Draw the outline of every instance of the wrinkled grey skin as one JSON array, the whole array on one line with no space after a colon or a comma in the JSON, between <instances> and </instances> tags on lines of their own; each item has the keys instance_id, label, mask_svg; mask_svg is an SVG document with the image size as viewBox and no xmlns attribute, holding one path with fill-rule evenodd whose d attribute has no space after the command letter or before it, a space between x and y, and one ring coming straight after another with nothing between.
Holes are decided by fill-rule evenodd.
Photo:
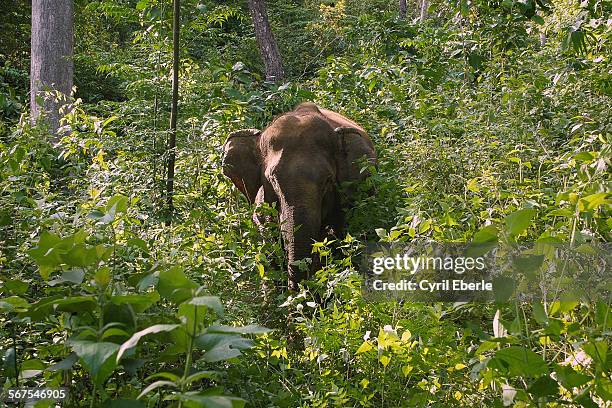
<instances>
[{"instance_id":1,"label":"wrinkled grey skin","mask_svg":"<svg viewBox=\"0 0 612 408\"><path fill-rule=\"evenodd\" d=\"M376 165L376 153L370 138L361 126L339 114L319 107L312 103L303 103L294 110L277 117L265 130L247 129L231 133L224 145L223 172L256 208L264 202L269 204L276 203L279 210L282 235L288 259L288 285L290 290L297 290L299 282L307 277L305 272L299 270L294 261L311 257L312 242L323 238L326 227L331 227L337 234L342 230L344 222L338 188L339 183L361 181L368 175L360 173L359 161L362 157ZM254 218L261 228L265 228L266 220L259 216L256 209ZM350 203L353 189L349 188L345 193Z\"/></svg>"}]
</instances>

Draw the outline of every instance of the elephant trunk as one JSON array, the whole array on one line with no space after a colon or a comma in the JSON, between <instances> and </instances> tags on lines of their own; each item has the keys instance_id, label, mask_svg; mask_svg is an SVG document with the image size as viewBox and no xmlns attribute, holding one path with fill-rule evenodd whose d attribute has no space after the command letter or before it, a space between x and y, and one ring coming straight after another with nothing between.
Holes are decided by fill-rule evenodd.
<instances>
[{"instance_id":1,"label":"elephant trunk","mask_svg":"<svg viewBox=\"0 0 612 408\"><path fill-rule=\"evenodd\" d=\"M318 240L321 224L320 209L315 205L310 206L304 205L292 205L291 203L281 202L281 215L280 219L285 247L287 251L288 265L288 285L290 290L298 290L298 282L308 278L309 265L300 265L295 262L307 258L311 258L312 254L312 244L314 240Z\"/></svg>"}]
</instances>

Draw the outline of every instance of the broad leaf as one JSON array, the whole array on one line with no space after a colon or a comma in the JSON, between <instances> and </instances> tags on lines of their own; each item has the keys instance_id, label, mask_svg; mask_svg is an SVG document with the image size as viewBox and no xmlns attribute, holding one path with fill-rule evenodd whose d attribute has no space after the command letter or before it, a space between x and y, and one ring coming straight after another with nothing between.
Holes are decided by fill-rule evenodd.
<instances>
[{"instance_id":1,"label":"broad leaf","mask_svg":"<svg viewBox=\"0 0 612 408\"><path fill-rule=\"evenodd\" d=\"M528 392L535 395L539 397L544 396L555 395L559 392L559 387L558 383L547 375L546 375L539 378L528 388Z\"/></svg>"},{"instance_id":2,"label":"broad leaf","mask_svg":"<svg viewBox=\"0 0 612 408\"><path fill-rule=\"evenodd\" d=\"M224 313L224 308L218 297L210 296L200 296L192 299L187 303L198 306L205 306L215 311L219 317L222 317Z\"/></svg>"},{"instance_id":3,"label":"broad leaf","mask_svg":"<svg viewBox=\"0 0 612 408\"><path fill-rule=\"evenodd\" d=\"M244 408L246 401L237 397L221 395L210 395L210 392L187 392L185 393L179 393L172 396L172 399L180 400L184 402L183 406L191 408Z\"/></svg>"},{"instance_id":4,"label":"broad leaf","mask_svg":"<svg viewBox=\"0 0 612 408\"><path fill-rule=\"evenodd\" d=\"M600 369L606 369L607 354L608 348L608 344L604 341L591 341L583 345L584 351L590 356Z\"/></svg>"},{"instance_id":5,"label":"broad leaf","mask_svg":"<svg viewBox=\"0 0 612 408\"><path fill-rule=\"evenodd\" d=\"M509 277L497 277L493 279L493 290L496 303L497 302L507 302L513 294L516 288L516 281Z\"/></svg>"},{"instance_id":6,"label":"broad leaf","mask_svg":"<svg viewBox=\"0 0 612 408\"><path fill-rule=\"evenodd\" d=\"M142 401L137 400L119 399L114 399L112 400L107 400L102 404L101 408L145 408L148 406Z\"/></svg>"},{"instance_id":7,"label":"broad leaf","mask_svg":"<svg viewBox=\"0 0 612 408\"><path fill-rule=\"evenodd\" d=\"M72 340L68 343L79 357L83 365L92 376L94 382L100 385L106 380L115 369L117 362L115 355L119 349L119 345L113 343Z\"/></svg>"},{"instance_id":8,"label":"broad leaf","mask_svg":"<svg viewBox=\"0 0 612 408\"><path fill-rule=\"evenodd\" d=\"M71 352L65 359L46 368L46 371L54 372L56 371L60 371L71 370L73 366L76 362L78 360L78 356L75 354L77 353Z\"/></svg>"},{"instance_id":9,"label":"broad leaf","mask_svg":"<svg viewBox=\"0 0 612 408\"><path fill-rule=\"evenodd\" d=\"M185 380L186 384L191 384L202 379L212 379L217 377L219 373L216 371L201 371L188 376Z\"/></svg>"},{"instance_id":10,"label":"broad leaf","mask_svg":"<svg viewBox=\"0 0 612 408\"><path fill-rule=\"evenodd\" d=\"M75 296L62 299L60 299L53 302L53 304L56 310L61 311L77 313L87 313L95 309L96 305L96 299L92 296Z\"/></svg>"},{"instance_id":11,"label":"broad leaf","mask_svg":"<svg viewBox=\"0 0 612 408\"><path fill-rule=\"evenodd\" d=\"M13 296L2 299L0 302L0 312L24 312L28 310L30 306L26 299L16 296Z\"/></svg>"},{"instance_id":12,"label":"broad leaf","mask_svg":"<svg viewBox=\"0 0 612 408\"><path fill-rule=\"evenodd\" d=\"M494 225L490 225L483 228L474 234L473 238L466 250L466 255L470 257L476 257L483 256L496 246L498 241L498 231Z\"/></svg>"},{"instance_id":13,"label":"broad leaf","mask_svg":"<svg viewBox=\"0 0 612 408\"><path fill-rule=\"evenodd\" d=\"M247 339L237 335L218 333L208 333L196 337L195 342L196 347L206 350L201 359L208 362L213 362L225 360L242 355L241 351L252 347L253 343L250 339Z\"/></svg>"},{"instance_id":14,"label":"broad leaf","mask_svg":"<svg viewBox=\"0 0 612 408\"><path fill-rule=\"evenodd\" d=\"M580 387L590 381L593 377L580 373L576 372L571 366L566 366L556 365L555 368L556 376L559 381L566 389L570 390L575 387Z\"/></svg>"},{"instance_id":15,"label":"broad leaf","mask_svg":"<svg viewBox=\"0 0 612 408\"><path fill-rule=\"evenodd\" d=\"M153 383L148 386L139 394L138 399L139 399L156 389L163 387L169 387L176 388L177 386L176 382L164 380L160 380Z\"/></svg>"},{"instance_id":16,"label":"broad leaf","mask_svg":"<svg viewBox=\"0 0 612 408\"><path fill-rule=\"evenodd\" d=\"M118 295L111 297L111 302L117 305L128 304L132 306L135 312L140 313L144 311L154 304L160 300L160 295L156 292L150 292L145 294L138 294Z\"/></svg>"},{"instance_id":17,"label":"broad leaf","mask_svg":"<svg viewBox=\"0 0 612 408\"><path fill-rule=\"evenodd\" d=\"M537 212L533 209L522 209L512 213L505 217L505 229L508 234L512 236L516 236L525 231L530 224L532 219Z\"/></svg>"},{"instance_id":18,"label":"broad leaf","mask_svg":"<svg viewBox=\"0 0 612 408\"><path fill-rule=\"evenodd\" d=\"M11 347L11 348L7 349L3 357L3 362L4 374L6 378L15 378L17 375L17 369L16 364L18 364L16 360L16 356L15 349Z\"/></svg>"},{"instance_id":19,"label":"broad leaf","mask_svg":"<svg viewBox=\"0 0 612 408\"><path fill-rule=\"evenodd\" d=\"M171 300L176 303L181 303L192 296L192 291L198 287L196 283L187 278L181 267L175 266L166 271L160 272L157 288L160 295L165 298Z\"/></svg>"},{"instance_id":20,"label":"broad leaf","mask_svg":"<svg viewBox=\"0 0 612 408\"><path fill-rule=\"evenodd\" d=\"M118 351L116 361L118 363L125 352L129 349L136 346L142 337L147 335L152 334L163 332L169 332L174 330L180 325L174 324L160 324L158 325L151 326L132 335L132 337L121 345Z\"/></svg>"},{"instance_id":21,"label":"broad leaf","mask_svg":"<svg viewBox=\"0 0 612 408\"><path fill-rule=\"evenodd\" d=\"M522 346L511 346L497 351L494 358L489 361L489 367L495 360L503 362L503 366L507 368L511 376L535 377L549 373L548 367L540 355Z\"/></svg>"},{"instance_id":22,"label":"broad leaf","mask_svg":"<svg viewBox=\"0 0 612 408\"><path fill-rule=\"evenodd\" d=\"M256 325L237 326L213 325L207 328L207 332L212 333L226 333L249 334L265 334L273 330L265 327Z\"/></svg>"},{"instance_id":23,"label":"broad leaf","mask_svg":"<svg viewBox=\"0 0 612 408\"><path fill-rule=\"evenodd\" d=\"M546 325L548 322L548 317L544 308L543 304L539 303L535 303L533 306L533 315L537 322L542 325Z\"/></svg>"}]
</instances>

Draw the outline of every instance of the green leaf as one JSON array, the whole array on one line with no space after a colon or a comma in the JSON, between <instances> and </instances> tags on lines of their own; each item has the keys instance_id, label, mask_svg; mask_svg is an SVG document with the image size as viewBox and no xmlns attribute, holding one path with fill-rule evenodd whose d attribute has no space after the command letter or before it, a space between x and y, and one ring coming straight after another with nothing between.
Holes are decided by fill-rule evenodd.
<instances>
[{"instance_id":1,"label":"green leaf","mask_svg":"<svg viewBox=\"0 0 612 408\"><path fill-rule=\"evenodd\" d=\"M595 380L596 388L595 386L597 395L605 401L612 401L612 381L605 377L600 377Z\"/></svg>"},{"instance_id":2,"label":"green leaf","mask_svg":"<svg viewBox=\"0 0 612 408\"><path fill-rule=\"evenodd\" d=\"M147 335L152 334L163 332L170 332L174 330L180 326L177 324L160 324L158 325L151 326L134 334L131 338L122 344L118 351L116 361L119 362L124 353L129 349L136 346L142 337Z\"/></svg>"},{"instance_id":3,"label":"green leaf","mask_svg":"<svg viewBox=\"0 0 612 408\"><path fill-rule=\"evenodd\" d=\"M45 367L44 363L37 358L33 358L33 359L25 361L21 363L21 367L19 367L19 378L27 379L28 378L33 378L37 376L44 371Z\"/></svg>"},{"instance_id":4,"label":"green leaf","mask_svg":"<svg viewBox=\"0 0 612 408\"><path fill-rule=\"evenodd\" d=\"M0 313L10 313L14 311L14 307L9 303L4 301L0 301Z\"/></svg>"},{"instance_id":5,"label":"green leaf","mask_svg":"<svg viewBox=\"0 0 612 408\"><path fill-rule=\"evenodd\" d=\"M543 255L521 255L512 258L512 262L517 271L525 274L530 275L539 270L543 263L545 256Z\"/></svg>"},{"instance_id":6,"label":"green leaf","mask_svg":"<svg viewBox=\"0 0 612 408\"><path fill-rule=\"evenodd\" d=\"M224 313L224 309L223 305L218 297L210 296L200 296L192 299L187 303L197 306L205 306L215 311L219 317L222 317Z\"/></svg>"},{"instance_id":7,"label":"green leaf","mask_svg":"<svg viewBox=\"0 0 612 408\"><path fill-rule=\"evenodd\" d=\"M161 296L178 304L191 297L192 295L192 291L198 287L196 283L187 278L181 267L175 266L166 271L160 272L157 288L158 291Z\"/></svg>"},{"instance_id":8,"label":"green leaf","mask_svg":"<svg viewBox=\"0 0 612 408\"><path fill-rule=\"evenodd\" d=\"M513 376L534 377L541 375L548 374L549 370L547 365L540 355L522 346L513 346L496 351L494 359L490 360L489 364L495 360L503 361L503 366L507 367L509 374Z\"/></svg>"},{"instance_id":9,"label":"green leaf","mask_svg":"<svg viewBox=\"0 0 612 408\"><path fill-rule=\"evenodd\" d=\"M136 294L120 295L112 296L110 300L116 305L128 304L132 306L135 312L141 313L160 300L160 295L156 292L150 292L145 294Z\"/></svg>"},{"instance_id":10,"label":"green leaf","mask_svg":"<svg viewBox=\"0 0 612 408\"><path fill-rule=\"evenodd\" d=\"M595 158L594 157L591 153L585 151L581 152L580 152L574 156L573 157L574 160L578 162L582 162L591 161ZM575 125L572 129L581 127L583 125L581 124L577 124L579 125Z\"/></svg>"},{"instance_id":11,"label":"green leaf","mask_svg":"<svg viewBox=\"0 0 612 408\"><path fill-rule=\"evenodd\" d=\"M169 372L159 372L147 377L145 381L149 381L156 378L164 378L168 380L178 384L181 378L179 375Z\"/></svg>"},{"instance_id":12,"label":"green leaf","mask_svg":"<svg viewBox=\"0 0 612 408\"><path fill-rule=\"evenodd\" d=\"M375 231L378 237L382 239L388 238L387 237L388 235L386 230L383 228L376 228Z\"/></svg>"},{"instance_id":13,"label":"green leaf","mask_svg":"<svg viewBox=\"0 0 612 408\"><path fill-rule=\"evenodd\" d=\"M137 400L121 399L114 399L112 400L107 400L102 404L101 408L147 408L146 404L142 401Z\"/></svg>"},{"instance_id":14,"label":"green leaf","mask_svg":"<svg viewBox=\"0 0 612 408\"><path fill-rule=\"evenodd\" d=\"M139 248L145 252L148 252L148 248L147 243L143 239L137 238L132 238L127 240L127 245Z\"/></svg>"},{"instance_id":15,"label":"green leaf","mask_svg":"<svg viewBox=\"0 0 612 408\"><path fill-rule=\"evenodd\" d=\"M46 367L42 361L38 359L32 359L22 362L20 368L20 378L25 379L32 378L37 376L43 372Z\"/></svg>"},{"instance_id":16,"label":"green leaf","mask_svg":"<svg viewBox=\"0 0 612 408\"><path fill-rule=\"evenodd\" d=\"M78 355L77 357L76 353L72 352L65 358L61 361L50 366L46 368L46 371L54 372L58 371L62 371L71 370L73 366L76 362L78 359Z\"/></svg>"},{"instance_id":17,"label":"green leaf","mask_svg":"<svg viewBox=\"0 0 612 408\"><path fill-rule=\"evenodd\" d=\"M183 401L185 407L190 408L200 407L203 408L244 408L246 401L237 397L221 395L207 395L210 393L204 392L188 392L184 393L174 394L173 399L177 399Z\"/></svg>"},{"instance_id":18,"label":"green leaf","mask_svg":"<svg viewBox=\"0 0 612 408\"><path fill-rule=\"evenodd\" d=\"M606 198L610 193L595 193L597 194L592 194L585 197L579 200L578 204L578 208L580 212L590 212L596 209L600 206L604 204L609 204L610 201Z\"/></svg>"},{"instance_id":19,"label":"green leaf","mask_svg":"<svg viewBox=\"0 0 612 408\"><path fill-rule=\"evenodd\" d=\"M564 327L564 322L561 320L553 318L548 318L545 329L544 331L546 335L553 336L559 336L561 333Z\"/></svg>"},{"instance_id":20,"label":"green leaf","mask_svg":"<svg viewBox=\"0 0 612 408\"><path fill-rule=\"evenodd\" d=\"M177 385L174 381L159 380L149 385L139 394L138 399L139 399L156 389L163 387L172 387L176 389Z\"/></svg>"},{"instance_id":21,"label":"green leaf","mask_svg":"<svg viewBox=\"0 0 612 408\"><path fill-rule=\"evenodd\" d=\"M27 311L31 305L26 300L20 297L16 296L10 296L12 297L5 298L0 301L0 312L17 312L19 313Z\"/></svg>"},{"instance_id":22,"label":"green leaf","mask_svg":"<svg viewBox=\"0 0 612 408\"><path fill-rule=\"evenodd\" d=\"M86 313L90 312L96 308L96 298L93 296L75 296L53 301L53 305L55 310L68 312L79 313Z\"/></svg>"},{"instance_id":23,"label":"green leaf","mask_svg":"<svg viewBox=\"0 0 612 408\"><path fill-rule=\"evenodd\" d=\"M419 233L422 234L428 231L430 228L432 224L432 220L430 219L423 221L419 226Z\"/></svg>"},{"instance_id":24,"label":"green leaf","mask_svg":"<svg viewBox=\"0 0 612 408\"><path fill-rule=\"evenodd\" d=\"M60 277L52 280L48 281L48 285L51 286L68 282L78 284L82 283L85 275L85 270L78 268L76 268L69 271L62 273Z\"/></svg>"},{"instance_id":25,"label":"green leaf","mask_svg":"<svg viewBox=\"0 0 612 408\"><path fill-rule=\"evenodd\" d=\"M559 387L558 383L547 375L539 378L528 388L528 392L538 397L551 395L555 395L559 392Z\"/></svg>"},{"instance_id":26,"label":"green leaf","mask_svg":"<svg viewBox=\"0 0 612 408\"><path fill-rule=\"evenodd\" d=\"M79 357L83 365L92 376L93 381L100 385L111 375L115 368L118 360L114 357L119 349L119 345L112 343L75 340L70 340L68 343Z\"/></svg>"},{"instance_id":27,"label":"green leaf","mask_svg":"<svg viewBox=\"0 0 612 408\"><path fill-rule=\"evenodd\" d=\"M531 17L531 20L535 22L540 25L543 25L545 23L544 19L540 16L536 14Z\"/></svg>"},{"instance_id":28,"label":"green leaf","mask_svg":"<svg viewBox=\"0 0 612 408\"><path fill-rule=\"evenodd\" d=\"M150 0L140 0L136 5L136 9L139 10L143 10L149 6L150 4Z\"/></svg>"},{"instance_id":29,"label":"green leaf","mask_svg":"<svg viewBox=\"0 0 612 408\"><path fill-rule=\"evenodd\" d=\"M83 244L77 244L64 253L60 254L60 258L66 265L78 267L84 267L95 264L99 261L98 259L97 252L95 247L88 247Z\"/></svg>"},{"instance_id":30,"label":"green leaf","mask_svg":"<svg viewBox=\"0 0 612 408\"><path fill-rule=\"evenodd\" d=\"M590 356L600 369L605 369L606 365L607 358L608 344L604 341L590 341L582 346L583 350Z\"/></svg>"},{"instance_id":31,"label":"green leaf","mask_svg":"<svg viewBox=\"0 0 612 408\"><path fill-rule=\"evenodd\" d=\"M500 303L507 302L513 294L515 290L517 285L515 280L509 277L505 277L497 277L493 279L493 290L495 301Z\"/></svg>"},{"instance_id":32,"label":"green leaf","mask_svg":"<svg viewBox=\"0 0 612 408\"><path fill-rule=\"evenodd\" d=\"M8 378L15 378L17 375L17 367L15 366L16 360L16 356L15 349L12 347L6 350L3 357L3 361L4 375Z\"/></svg>"},{"instance_id":33,"label":"green leaf","mask_svg":"<svg viewBox=\"0 0 612 408\"><path fill-rule=\"evenodd\" d=\"M598 325L603 326L605 325L612 314L610 307L606 302L599 300L601 301L597 301L595 313L595 320ZM578 303L576 301L576 306Z\"/></svg>"},{"instance_id":34,"label":"green leaf","mask_svg":"<svg viewBox=\"0 0 612 408\"><path fill-rule=\"evenodd\" d=\"M553 316L559 313L567 313L571 311L581 303L575 300L562 300L556 301L551 303L550 308L550 315Z\"/></svg>"},{"instance_id":35,"label":"green leaf","mask_svg":"<svg viewBox=\"0 0 612 408\"><path fill-rule=\"evenodd\" d=\"M107 203L106 208L107 212L121 213L126 211L128 206L128 197L121 195L116 195L111 197Z\"/></svg>"},{"instance_id":36,"label":"green leaf","mask_svg":"<svg viewBox=\"0 0 612 408\"><path fill-rule=\"evenodd\" d=\"M250 334L262 334L267 333L273 330L258 325L236 326L213 325L207 328L207 333L227 333Z\"/></svg>"},{"instance_id":37,"label":"green leaf","mask_svg":"<svg viewBox=\"0 0 612 408\"><path fill-rule=\"evenodd\" d=\"M191 384L202 379L213 379L217 377L219 373L216 371L200 371L189 376L185 379L185 383L187 384Z\"/></svg>"},{"instance_id":38,"label":"green leaf","mask_svg":"<svg viewBox=\"0 0 612 408\"><path fill-rule=\"evenodd\" d=\"M40 273L43 279L47 280L54 269L62 263L58 251L54 250L56 245L60 244L62 240L58 235L45 231L40 236L38 245L28 251L29 256L32 257L40 269Z\"/></svg>"},{"instance_id":39,"label":"green leaf","mask_svg":"<svg viewBox=\"0 0 612 408\"><path fill-rule=\"evenodd\" d=\"M473 178L467 181L466 187L469 191L477 193L478 192L480 192L480 188L478 183L478 179L477 178Z\"/></svg>"},{"instance_id":40,"label":"green leaf","mask_svg":"<svg viewBox=\"0 0 612 408\"><path fill-rule=\"evenodd\" d=\"M532 218L535 216L536 212L534 209L529 208L519 210L508 215L505 219L505 229L508 234L512 236L516 236L525 231L531 223Z\"/></svg>"},{"instance_id":41,"label":"green leaf","mask_svg":"<svg viewBox=\"0 0 612 408\"><path fill-rule=\"evenodd\" d=\"M495 349L499 346L499 342L487 341L483 341L478 348L474 354L479 355L487 351Z\"/></svg>"},{"instance_id":42,"label":"green leaf","mask_svg":"<svg viewBox=\"0 0 612 408\"><path fill-rule=\"evenodd\" d=\"M466 255L470 257L476 257L483 256L497 245L498 239L498 233L497 229L494 225L490 225L483 228L474 234L473 238L466 250Z\"/></svg>"},{"instance_id":43,"label":"green leaf","mask_svg":"<svg viewBox=\"0 0 612 408\"><path fill-rule=\"evenodd\" d=\"M201 327L206 320L207 314L207 308L191 304L187 301L179 305L177 315L184 326L185 331L191 335L194 333L199 335Z\"/></svg>"},{"instance_id":44,"label":"green leaf","mask_svg":"<svg viewBox=\"0 0 612 408\"><path fill-rule=\"evenodd\" d=\"M109 285L112 278L112 272L110 267L106 266L101 268L100 268L95 272L94 277L94 282L101 288L105 288Z\"/></svg>"},{"instance_id":45,"label":"green leaf","mask_svg":"<svg viewBox=\"0 0 612 408\"><path fill-rule=\"evenodd\" d=\"M4 286L4 289L16 295L20 295L24 294L27 290L29 286L27 283L20 280L15 280L7 279L4 283L3 288Z\"/></svg>"},{"instance_id":46,"label":"green leaf","mask_svg":"<svg viewBox=\"0 0 612 408\"><path fill-rule=\"evenodd\" d=\"M21 314L20 313L20 317L29 317L33 321L41 321L43 320L54 312L54 303L64 298L60 295L55 295L45 298L44 298L35 303L31 305L29 310Z\"/></svg>"},{"instance_id":47,"label":"green leaf","mask_svg":"<svg viewBox=\"0 0 612 408\"><path fill-rule=\"evenodd\" d=\"M570 366L555 365L556 377L566 389L570 390L575 387L580 387L590 381L593 377L577 372Z\"/></svg>"},{"instance_id":48,"label":"green leaf","mask_svg":"<svg viewBox=\"0 0 612 408\"><path fill-rule=\"evenodd\" d=\"M533 315L537 322L542 325L546 325L548 322L548 317L545 310L543 305L540 303L535 303L533 306Z\"/></svg>"},{"instance_id":49,"label":"green leaf","mask_svg":"<svg viewBox=\"0 0 612 408\"><path fill-rule=\"evenodd\" d=\"M240 336L220 333L209 333L198 336L195 340L195 343L198 348L206 350L202 357L203 360L207 362L215 362L237 357L241 355L241 351L250 348L253 344L252 340L244 338Z\"/></svg>"},{"instance_id":50,"label":"green leaf","mask_svg":"<svg viewBox=\"0 0 612 408\"><path fill-rule=\"evenodd\" d=\"M587 389L574 398L574 401L584 408L600 408L600 406L593 401L589 395L589 390Z\"/></svg>"},{"instance_id":51,"label":"green leaf","mask_svg":"<svg viewBox=\"0 0 612 408\"><path fill-rule=\"evenodd\" d=\"M100 339L101 340L103 340L109 338L118 337L122 339L124 339L130 337L130 334L124 330L116 327L112 327L106 330L105 330Z\"/></svg>"},{"instance_id":52,"label":"green leaf","mask_svg":"<svg viewBox=\"0 0 612 408\"><path fill-rule=\"evenodd\" d=\"M575 215L574 214L571 210L567 209L554 209L547 214L548 217L553 216L568 217L572 217Z\"/></svg>"},{"instance_id":53,"label":"green leaf","mask_svg":"<svg viewBox=\"0 0 612 408\"><path fill-rule=\"evenodd\" d=\"M372 345L368 340L364 341L358 349L357 348L356 354L359 354L364 353L370 351L373 347Z\"/></svg>"}]
</instances>

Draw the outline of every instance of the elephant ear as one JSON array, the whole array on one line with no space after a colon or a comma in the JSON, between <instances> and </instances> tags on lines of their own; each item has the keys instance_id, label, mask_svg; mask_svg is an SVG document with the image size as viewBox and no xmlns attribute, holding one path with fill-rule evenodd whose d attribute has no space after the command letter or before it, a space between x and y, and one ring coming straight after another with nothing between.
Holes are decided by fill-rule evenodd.
<instances>
[{"instance_id":1,"label":"elephant ear","mask_svg":"<svg viewBox=\"0 0 612 408\"><path fill-rule=\"evenodd\" d=\"M367 173L361 173L361 161L364 158L372 164L376 165L376 155L374 147L368 136L362 130L352 127L346 126L342 126L334 129L338 139L337 168L337 180L339 183L361 181L367 177Z\"/></svg>"},{"instance_id":2,"label":"elephant ear","mask_svg":"<svg viewBox=\"0 0 612 408\"><path fill-rule=\"evenodd\" d=\"M258 129L243 129L230 134L223 147L223 155L222 164L223 174L232 180L233 184L242 192L250 203L254 203L257 192L262 184L261 177L261 167L262 157L259 145L261 133Z\"/></svg>"}]
</instances>

